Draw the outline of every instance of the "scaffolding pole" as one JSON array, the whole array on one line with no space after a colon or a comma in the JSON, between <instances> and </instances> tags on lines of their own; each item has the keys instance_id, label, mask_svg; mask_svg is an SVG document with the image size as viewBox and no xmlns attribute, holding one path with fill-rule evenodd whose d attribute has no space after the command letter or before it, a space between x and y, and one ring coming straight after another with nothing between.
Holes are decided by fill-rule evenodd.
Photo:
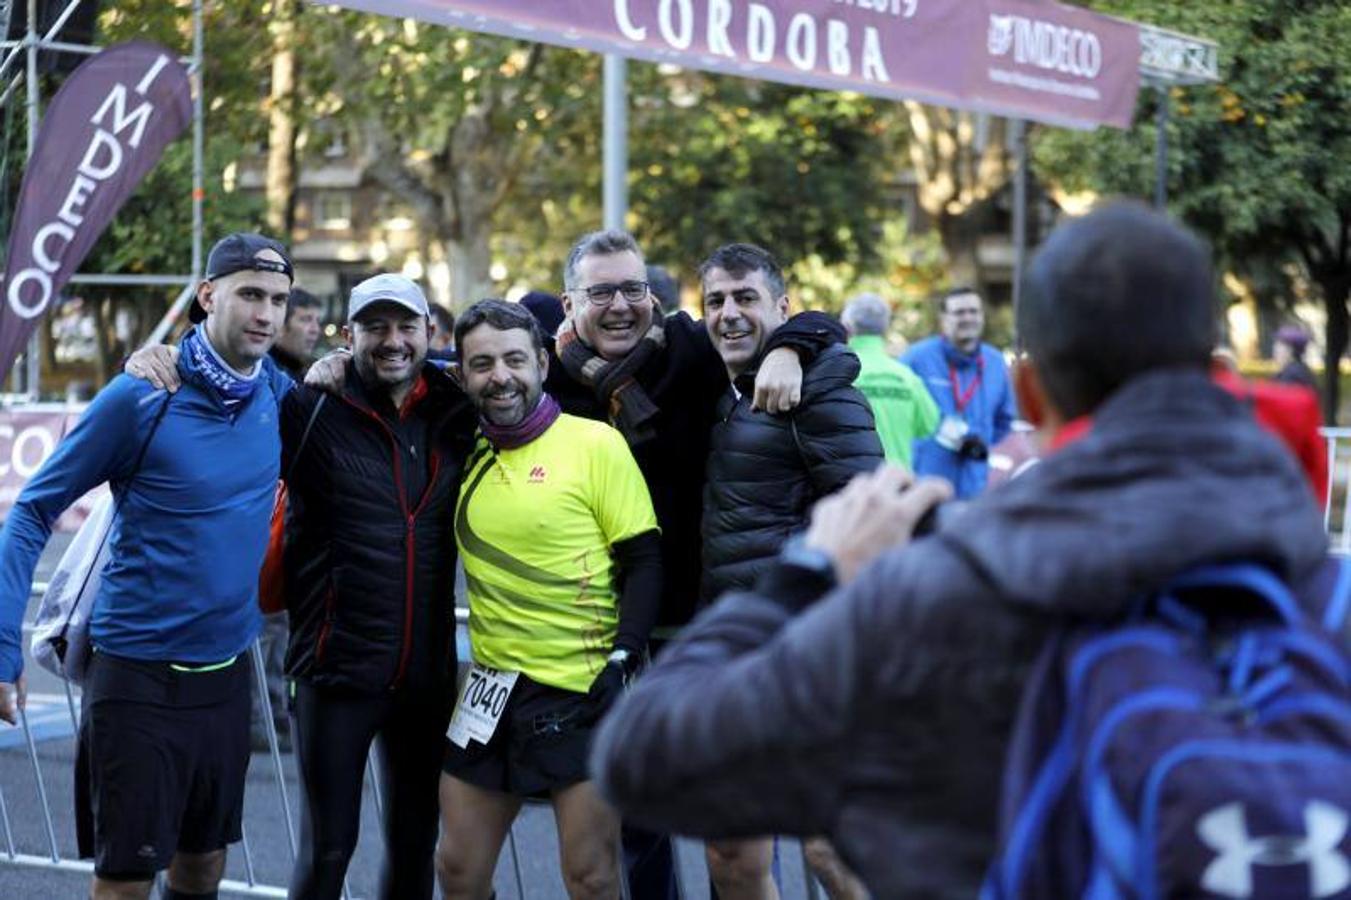
<instances>
[{"instance_id":1,"label":"scaffolding pole","mask_svg":"<svg viewBox=\"0 0 1351 900\"><path fill-rule=\"evenodd\" d=\"M25 168L30 163L35 150L40 118L40 96L38 76L38 44L37 23L38 5L37 0L27 0L27 28L26 32L27 50L27 152L25 160ZM35 403L39 398L40 361L38 332L35 328L28 341L25 357L23 390ZM63 18L68 16L69 8Z\"/></svg>"},{"instance_id":2,"label":"scaffolding pole","mask_svg":"<svg viewBox=\"0 0 1351 900\"><path fill-rule=\"evenodd\" d=\"M177 319L189 291L200 279L203 268L205 109L204 90L204 29L203 0L192 0L192 51L190 56L180 58L188 67L193 93L191 270L189 275L163 275L135 276L104 273L74 275L69 284L168 286L190 283L152 332L162 339ZM0 49L8 51L0 63L1 79L23 55L26 64L0 93L1 109L21 86L26 89L27 130L26 166L34 154L41 119L41 87L38 75L38 56L43 51L95 55L103 48L98 46L57 41L57 36L85 0L69 0L45 34L38 34L38 0L25 0L28 15L24 37L20 40L0 42ZM40 333L35 329L22 358L24 363L15 367L11 379L12 393L25 395L31 401L39 400L41 371Z\"/></svg>"}]
</instances>

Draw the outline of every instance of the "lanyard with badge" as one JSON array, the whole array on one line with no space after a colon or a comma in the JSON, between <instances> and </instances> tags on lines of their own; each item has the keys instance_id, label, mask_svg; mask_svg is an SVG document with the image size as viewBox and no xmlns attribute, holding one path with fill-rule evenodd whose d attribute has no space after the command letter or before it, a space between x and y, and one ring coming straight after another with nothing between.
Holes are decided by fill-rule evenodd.
<instances>
[{"instance_id":1,"label":"lanyard with badge","mask_svg":"<svg viewBox=\"0 0 1351 900\"><path fill-rule=\"evenodd\" d=\"M963 414L980 388L984 372L983 357L978 348L976 358L976 374L965 390L961 388L959 373L955 365L949 364L949 379L956 412L945 415L935 435L935 442L951 452L961 452L962 445L970 430L970 426Z\"/></svg>"}]
</instances>

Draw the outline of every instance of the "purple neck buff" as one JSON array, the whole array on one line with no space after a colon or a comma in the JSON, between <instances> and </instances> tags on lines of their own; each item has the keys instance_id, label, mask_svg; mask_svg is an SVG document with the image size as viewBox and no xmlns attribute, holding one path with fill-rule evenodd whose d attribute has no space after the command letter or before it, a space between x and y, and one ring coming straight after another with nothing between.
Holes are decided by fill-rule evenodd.
<instances>
[{"instance_id":1,"label":"purple neck buff","mask_svg":"<svg viewBox=\"0 0 1351 900\"><path fill-rule=\"evenodd\" d=\"M556 400L546 393L542 393L536 408L519 422L509 426L499 426L481 416L479 421L480 429L492 445L498 450L511 450L526 445L540 436L551 426L561 413L561 409Z\"/></svg>"}]
</instances>

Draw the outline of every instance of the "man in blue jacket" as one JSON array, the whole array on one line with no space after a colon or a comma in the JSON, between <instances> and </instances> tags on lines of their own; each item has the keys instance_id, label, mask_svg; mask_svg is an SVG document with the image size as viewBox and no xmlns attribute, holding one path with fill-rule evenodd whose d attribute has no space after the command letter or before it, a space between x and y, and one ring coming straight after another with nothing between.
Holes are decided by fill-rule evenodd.
<instances>
[{"instance_id":1,"label":"man in blue jacket","mask_svg":"<svg viewBox=\"0 0 1351 900\"><path fill-rule=\"evenodd\" d=\"M940 424L932 436L915 442L914 473L941 477L951 482L959 498L969 498L983 491L987 481L989 449L1008 435L1016 410L1007 368L999 350L981 340L984 328L983 301L973 289L961 287L949 291L940 301L940 334L915 343L901 360L919 375L937 403L941 414Z\"/></svg>"},{"instance_id":2,"label":"man in blue jacket","mask_svg":"<svg viewBox=\"0 0 1351 900\"><path fill-rule=\"evenodd\" d=\"M99 393L68 437L22 491L0 535L0 717L12 723L23 700L21 624L36 563L60 514L88 490L109 481L117 507L109 536L110 558L91 612L90 633L94 650L84 685L76 781L82 855L95 857L92 898L147 898L156 873L168 867L166 898L216 897L227 844L239 840L245 776L249 755L250 678L243 654L261 629L257 587L279 467L278 401L293 384L266 356L284 322L293 269L282 245L256 234L232 234L214 245L189 316L197 326L184 336L177 368L184 387L172 398L143 381L121 374Z\"/></svg>"}]
</instances>

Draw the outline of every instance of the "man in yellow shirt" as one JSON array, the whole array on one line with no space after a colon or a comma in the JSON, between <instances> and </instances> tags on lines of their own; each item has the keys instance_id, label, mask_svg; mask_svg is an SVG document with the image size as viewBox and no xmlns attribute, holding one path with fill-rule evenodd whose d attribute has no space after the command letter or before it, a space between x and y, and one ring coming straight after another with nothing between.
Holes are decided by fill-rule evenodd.
<instances>
[{"instance_id":1,"label":"man in yellow shirt","mask_svg":"<svg viewBox=\"0 0 1351 900\"><path fill-rule=\"evenodd\" d=\"M542 334L532 315L521 306L488 299L472 306L457 322L458 378L480 413L480 434L465 471L455 518L455 534L465 569L470 605L470 641L475 662L456 705L441 790L443 833L436 862L446 898L487 898L500 848L524 798L549 797L557 819L565 885L571 899L619 897L619 818L594 791L586 769L591 730L637 669L656 616L661 586L659 534L647 486L622 435L607 424L562 414L555 400L541 389L549 365Z\"/></svg>"}]
</instances>

